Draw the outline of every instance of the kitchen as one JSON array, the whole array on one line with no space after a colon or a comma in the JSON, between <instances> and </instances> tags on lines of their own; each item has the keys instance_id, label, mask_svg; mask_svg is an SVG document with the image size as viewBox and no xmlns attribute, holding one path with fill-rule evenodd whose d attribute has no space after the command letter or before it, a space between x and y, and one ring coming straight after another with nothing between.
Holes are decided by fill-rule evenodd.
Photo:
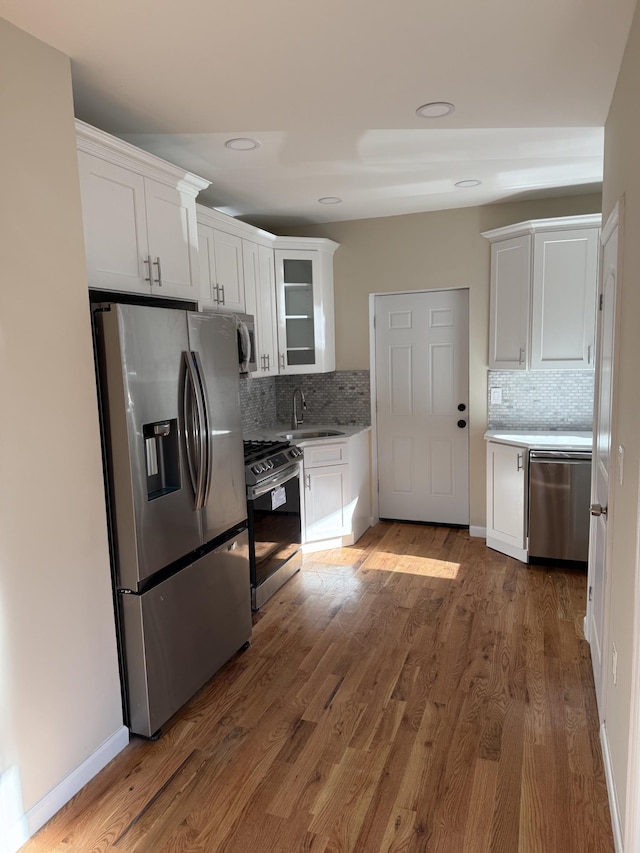
<instances>
[{"instance_id":1,"label":"kitchen","mask_svg":"<svg viewBox=\"0 0 640 853\"><path fill-rule=\"evenodd\" d=\"M118 692L113 638L109 626L110 608L105 530L98 488L101 480L85 302L83 249L74 159L74 134L66 63L60 55L25 36L3 29L7 60L14 63L15 92L1 107L16 125L7 158L5 197L9 205L5 230L12 252L5 273L21 287L3 290L3 345L13 372L5 374L7 393L19 393L18 379L39 390L40 402L26 401L21 422L5 423L3 470L12 495L4 510L2 595L3 603L3 671L11 687L12 719L2 718L3 730L17 732L23 801L30 807L45 800L47 795L118 729L118 702L106 698ZM413 242L395 216L379 223L345 223L313 230L349 246L348 234L368 244L362 256L336 253L336 280L366 264L366 276L353 275L356 289L388 290L386 271L403 271L403 287L424 287L424 257L444 287L464 277L471 288L471 349L485 360L488 313L488 278L472 261L476 251L486 264L488 247L479 233L494 227L550 216L599 211L597 200L576 196L562 204L558 199L420 215L417 239ZM632 324L638 295L624 284L620 389L619 434L626 447L630 474L618 494L621 522L613 551L625 571L611 592L620 672L631 673L634 644L629 612L634 600L635 530L637 440L634 436L636 340ZM635 228L636 167L632 156L637 132L623 85L609 120L625 131L609 155L604 211L626 190L629 207L627 228ZM613 728L612 759L623 816L631 821L634 809L624 809L626 764L631 761L628 718L632 697L630 676L611 698L610 715ZM346 314L351 295L337 291L338 362L354 370L367 370L366 338L366 319ZM34 469L51 472L39 495L46 509L36 542L20 507L33 505L34 493L23 484L23 471L14 449L35 451ZM486 406L483 368L471 361L471 392L478 396L471 410L479 416L471 426L473 441L481 448ZM475 522L481 524L484 481L483 451L471 457L472 507L476 506ZM627 271L637 269L637 250L630 239L624 256ZM390 261L383 258L381 243L397 246L398 254ZM61 624L55 612L70 606L76 617ZM35 80L21 71L44 64L46 70ZM53 739L36 737L45 717ZM82 470L68 467L71 454L82 457ZM21 217L33 223L27 235L15 222ZM25 114L23 103L38 104L37 114ZM626 62L624 83L636 73ZM19 573L4 574L7 565L22 567ZM58 377L74 376L72 389ZM24 591L39 588L37 600ZM18 334L28 333L26 350ZM40 251L31 251L36 234ZM26 299L29 313L20 321ZM344 357L350 350L358 355L352 360ZM52 557L52 546L64 557ZM88 609L89 592L95 603Z\"/></svg>"}]
</instances>

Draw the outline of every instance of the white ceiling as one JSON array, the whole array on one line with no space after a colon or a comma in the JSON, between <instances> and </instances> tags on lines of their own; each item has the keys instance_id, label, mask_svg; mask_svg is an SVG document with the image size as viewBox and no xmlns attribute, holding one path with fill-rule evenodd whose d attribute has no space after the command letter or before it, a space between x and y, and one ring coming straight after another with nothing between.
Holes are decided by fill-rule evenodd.
<instances>
[{"instance_id":1,"label":"white ceiling","mask_svg":"<svg viewBox=\"0 0 640 853\"><path fill-rule=\"evenodd\" d=\"M603 130L636 0L439 0L326 0L322 4L301 0L181 0L0 0L0 15L71 57L76 116L213 181L200 200L265 227L401 214L543 195L570 194L598 189L602 178ZM423 103L444 100L456 104L455 113L441 119L421 119L414 112ZM232 151L223 146L227 138L253 136L261 143L255 151ZM456 180L481 179L480 187L459 190ZM318 197L339 196L342 204L321 205Z\"/></svg>"}]
</instances>

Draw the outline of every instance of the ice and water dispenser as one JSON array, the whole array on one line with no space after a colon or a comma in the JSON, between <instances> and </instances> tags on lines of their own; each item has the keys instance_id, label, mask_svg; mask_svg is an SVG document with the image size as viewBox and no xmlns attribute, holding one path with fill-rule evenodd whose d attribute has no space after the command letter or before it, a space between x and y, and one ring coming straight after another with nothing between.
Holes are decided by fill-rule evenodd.
<instances>
[{"instance_id":1,"label":"ice and water dispenser","mask_svg":"<svg viewBox=\"0 0 640 853\"><path fill-rule=\"evenodd\" d=\"M147 496L148 500L152 500L177 490L181 488L180 477L178 439L178 419L171 419L143 425L143 436L145 444L145 453Z\"/></svg>"}]
</instances>

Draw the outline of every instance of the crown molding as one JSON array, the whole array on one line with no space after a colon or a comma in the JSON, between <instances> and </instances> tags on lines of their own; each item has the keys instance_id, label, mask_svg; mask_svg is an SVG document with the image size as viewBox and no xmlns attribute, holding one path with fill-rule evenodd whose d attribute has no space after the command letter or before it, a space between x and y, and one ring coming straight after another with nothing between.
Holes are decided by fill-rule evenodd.
<instances>
[{"instance_id":1,"label":"crown molding","mask_svg":"<svg viewBox=\"0 0 640 853\"><path fill-rule=\"evenodd\" d=\"M602 214L588 214L574 216L550 218L523 222L483 232L480 234L491 241L502 240L514 237L551 231L573 230L581 228L601 228Z\"/></svg>"},{"instance_id":2,"label":"crown molding","mask_svg":"<svg viewBox=\"0 0 640 853\"><path fill-rule=\"evenodd\" d=\"M151 179L170 185L195 197L201 191L209 187L210 182L196 175L181 169L170 163L86 123L76 118L76 137L78 150L93 155Z\"/></svg>"}]
</instances>

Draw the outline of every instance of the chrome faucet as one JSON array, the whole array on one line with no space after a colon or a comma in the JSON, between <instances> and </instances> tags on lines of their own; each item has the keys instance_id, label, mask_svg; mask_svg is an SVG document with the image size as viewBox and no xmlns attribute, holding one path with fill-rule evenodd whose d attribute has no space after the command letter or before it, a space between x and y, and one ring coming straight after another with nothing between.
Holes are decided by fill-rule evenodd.
<instances>
[{"instance_id":1,"label":"chrome faucet","mask_svg":"<svg viewBox=\"0 0 640 853\"><path fill-rule=\"evenodd\" d=\"M293 392L292 403L292 417L291 426L294 431L298 428L299 424L303 423L303 415L298 415L296 403L297 403L297 395L299 395L302 410L306 410L306 401L303 393L301 387L296 387Z\"/></svg>"}]
</instances>

